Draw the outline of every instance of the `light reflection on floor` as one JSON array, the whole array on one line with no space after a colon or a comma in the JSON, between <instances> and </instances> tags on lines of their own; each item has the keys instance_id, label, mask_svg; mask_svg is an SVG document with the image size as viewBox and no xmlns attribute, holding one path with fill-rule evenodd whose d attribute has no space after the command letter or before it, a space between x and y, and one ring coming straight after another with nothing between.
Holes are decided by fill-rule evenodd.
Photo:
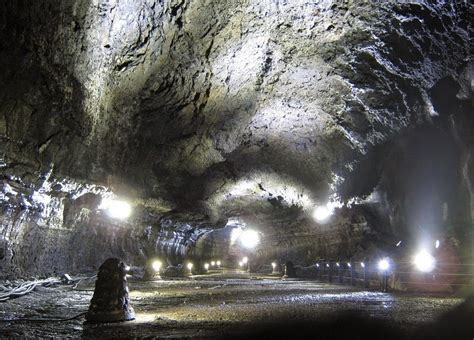
<instances>
[{"instance_id":1,"label":"light reflection on floor","mask_svg":"<svg viewBox=\"0 0 474 340\"><path fill-rule=\"evenodd\" d=\"M406 328L415 327L434 320L445 312L451 310L462 302L463 298L423 296L365 291L361 289L307 280L283 280L274 277L249 275L248 273L231 272L176 280L140 281L129 281L129 287L131 304L136 314L136 320L129 322L93 325L83 324L83 320L74 320L55 324L47 323L25 324L0 324L0 336L27 337L76 337L93 338L97 337L110 338L118 334L124 337L153 337L157 335L165 337L213 337L217 334L241 334L250 330L250 324L261 324L283 319L285 323L304 322L314 323L350 311L365 319L388 320L390 324L401 325ZM62 317L76 314L86 309L91 298L93 286L84 286L75 291L61 285L62 288L44 290L2 305L1 315L34 316L49 314Z\"/></svg>"}]
</instances>

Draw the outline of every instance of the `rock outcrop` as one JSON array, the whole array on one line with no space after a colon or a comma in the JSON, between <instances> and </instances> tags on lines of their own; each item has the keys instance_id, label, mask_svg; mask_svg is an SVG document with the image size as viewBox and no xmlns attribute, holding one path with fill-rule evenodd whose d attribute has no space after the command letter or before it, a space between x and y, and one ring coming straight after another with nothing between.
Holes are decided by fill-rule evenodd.
<instances>
[{"instance_id":1,"label":"rock outcrop","mask_svg":"<svg viewBox=\"0 0 474 340\"><path fill-rule=\"evenodd\" d=\"M247 0L231 1L148 0L38 1L7 1L0 15L0 160L1 187L0 264L6 276L95 267L110 255L139 262L157 253L176 263L188 256L203 258L241 253L228 247L232 229L226 221L231 218L263 232L260 254L265 259L278 258L299 262L321 257L349 257L369 252L401 238L415 241L421 233L459 243L461 257L466 255L474 213L474 120L472 116L472 68L469 40L469 6L467 1L399 3L392 2ZM133 202L136 215L128 222L110 222L96 211L102 196L110 191ZM327 224L317 223L311 216L314 208L332 202L336 213Z\"/></svg>"}]
</instances>

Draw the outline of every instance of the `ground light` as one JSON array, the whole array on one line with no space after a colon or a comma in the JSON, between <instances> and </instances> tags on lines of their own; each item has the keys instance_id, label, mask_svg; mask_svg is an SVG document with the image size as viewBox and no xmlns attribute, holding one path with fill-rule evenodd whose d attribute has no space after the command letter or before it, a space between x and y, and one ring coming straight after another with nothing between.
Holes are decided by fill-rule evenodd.
<instances>
[{"instance_id":1,"label":"ground light","mask_svg":"<svg viewBox=\"0 0 474 340\"><path fill-rule=\"evenodd\" d=\"M415 266L419 271L427 273L432 271L435 267L436 260L435 259L432 255L425 250L422 250L415 255L413 262Z\"/></svg>"},{"instance_id":2,"label":"ground light","mask_svg":"<svg viewBox=\"0 0 474 340\"><path fill-rule=\"evenodd\" d=\"M259 244L260 240L260 238L259 233L253 230L244 230L239 237L241 243L244 247L249 248L254 248Z\"/></svg>"},{"instance_id":3,"label":"ground light","mask_svg":"<svg viewBox=\"0 0 474 340\"><path fill-rule=\"evenodd\" d=\"M111 199L109 198L104 198L102 201L101 206L100 204L99 209L105 209L107 214L109 217L122 220L128 218L130 215L132 210L130 204L124 201Z\"/></svg>"},{"instance_id":4,"label":"ground light","mask_svg":"<svg viewBox=\"0 0 474 340\"><path fill-rule=\"evenodd\" d=\"M216 263L217 267L220 267L221 265L221 261L217 261Z\"/></svg>"},{"instance_id":5,"label":"ground light","mask_svg":"<svg viewBox=\"0 0 474 340\"><path fill-rule=\"evenodd\" d=\"M193 264L192 263L188 263L187 266L187 268L190 272L192 270L193 266Z\"/></svg>"},{"instance_id":6,"label":"ground light","mask_svg":"<svg viewBox=\"0 0 474 340\"><path fill-rule=\"evenodd\" d=\"M204 267L206 271L209 270L209 263L205 263L204 266Z\"/></svg>"},{"instance_id":7,"label":"ground light","mask_svg":"<svg viewBox=\"0 0 474 340\"><path fill-rule=\"evenodd\" d=\"M385 271L389 270L390 266L389 260L386 258L382 258L384 259L379 260L378 265L378 269L382 272L387 272Z\"/></svg>"},{"instance_id":8,"label":"ground light","mask_svg":"<svg viewBox=\"0 0 474 340\"><path fill-rule=\"evenodd\" d=\"M162 263L160 262L162 261L156 260L152 262L152 268L155 272L159 272L161 268Z\"/></svg>"},{"instance_id":9,"label":"ground light","mask_svg":"<svg viewBox=\"0 0 474 340\"><path fill-rule=\"evenodd\" d=\"M211 261L211 266L214 267L216 263L214 262L216 261Z\"/></svg>"}]
</instances>

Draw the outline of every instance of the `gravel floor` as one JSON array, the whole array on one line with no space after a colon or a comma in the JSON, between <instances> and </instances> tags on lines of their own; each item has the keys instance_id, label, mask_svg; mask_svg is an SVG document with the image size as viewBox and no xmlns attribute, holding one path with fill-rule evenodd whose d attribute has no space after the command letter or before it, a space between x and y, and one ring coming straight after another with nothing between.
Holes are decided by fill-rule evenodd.
<instances>
[{"instance_id":1,"label":"gravel floor","mask_svg":"<svg viewBox=\"0 0 474 340\"><path fill-rule=\"evenodd\" d=\"M306 336L310 334L340 337L357 336L371 329L377 329L369 335L388 333L408 338L423 331L423 327L428 327L445 313L451 311L465 301L459 297L424 296L367 291L313 281L293 280L282 280L269 277L256 277L243 273L227 272L208 276L198 276L188 279L146 282L134 281L129 282L131 301L136 313L136 320L128 322L107 324L86 324L83 317L65 322L0 322L0 337L56 338L122 338L191 337L217 338L226 336L241 337L268 335L269 338ZM64 318L76 315L87 310L93 291L93 282L72 289L69 285L52 288L39 288L27 296L0 303L0 319L35 318Z\"/></svg>"}]
</instances>

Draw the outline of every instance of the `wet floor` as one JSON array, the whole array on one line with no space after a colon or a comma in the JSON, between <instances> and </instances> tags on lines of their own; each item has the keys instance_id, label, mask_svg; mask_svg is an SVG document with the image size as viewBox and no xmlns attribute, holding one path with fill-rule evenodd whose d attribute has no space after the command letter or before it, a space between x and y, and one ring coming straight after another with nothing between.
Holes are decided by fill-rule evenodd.
<instances>
[{"instance_id":1,"label":"wet floor","mask_svg":"<svg viewBox=\"0 0 474 340\"><path fill-rule=\"evenodd\" d=\"M136 320L128 322L107 324L85 324L83 316L74 320L59 322L44 321L40 322L0 322L0 337L19 337L126 338L181 337L216 338L227 336L242 336L264 333L270 330L286 325L290 328L306 327L317 332L317 328L328 322L332 328L335 324L330 320L338 320L344 323L346 319L354 316L363 322L372 320L391 327L405 335L432 323L445 313L451 311L463 302L461 297L431 296L385 293L304 280L282 280L270 277L252 276L246 273L227 272L187 279L152 281L148 282L134 281L129 282L131 303L136 313ZM93 291L93 282L73 289L69 286L61 286L54 288L41 288L26 296L0 303L0 319L37 318L64 318L76 315L87 310Z\"/></svg>"}]
</instances>

